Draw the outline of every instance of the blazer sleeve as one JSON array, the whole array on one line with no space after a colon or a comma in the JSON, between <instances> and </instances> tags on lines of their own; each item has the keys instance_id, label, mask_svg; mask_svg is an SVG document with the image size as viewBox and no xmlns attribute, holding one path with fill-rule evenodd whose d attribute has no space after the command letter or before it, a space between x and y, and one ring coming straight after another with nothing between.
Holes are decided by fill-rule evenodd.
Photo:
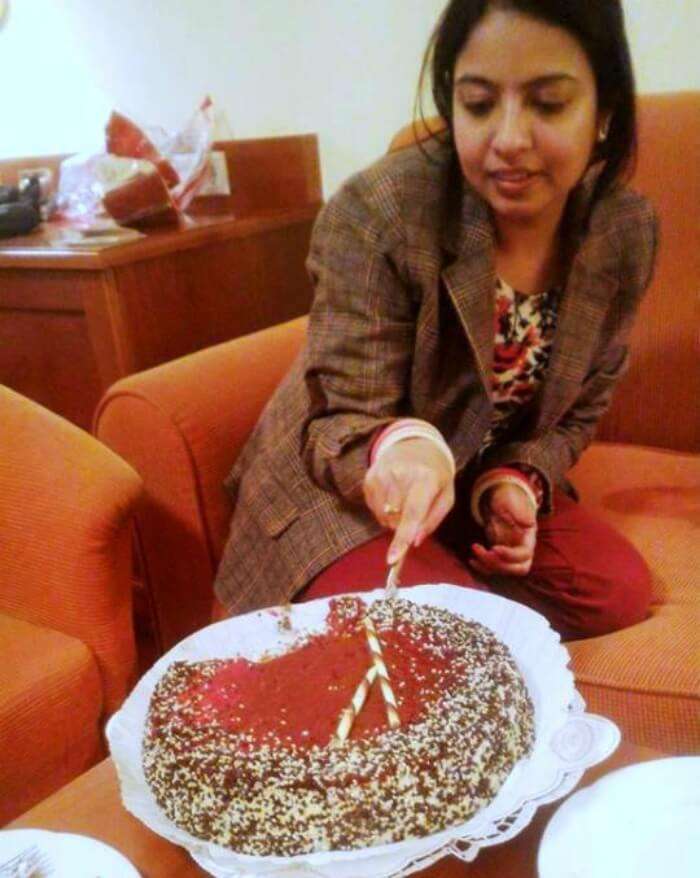
<instances>
[{"instance_id":1,"label":"blazer sleeve","mask_svg":"<svg viewBox=\"0 0 700 878\"><path fill-rule=\"evenodd\" d=\"M543 478L545 491L541 511L546 513L551 511L553 486L563 480L565 474L575 463L592 440L599 421L610 405L616 383L626 370L629 357L628 340L639 305L651 281L654 267L658 240L658 224L653 212L649 208L649 220L637 229L632 240L628 237L621 252L637 254L637 259L622 259L620 284L597 349L592 356L590 368L572 405L554 426L542 434L523 441L514 441L488 451L483 458L483 468L505 465L523 465L535 468Z\"/></svg>"},{"instance_id":2,"label":"blazer sleeve","mask_svg":"<svg viewBox=\"0 0 700 878\"><path fill-rule=\"evenodd\" d=\"M340 493L349 502L362 503L362 483L367 469L369 450L375 432L406 412L415 332L415 306L406 274L400 219L389 192L382 192L381 185L370 186L360 174L323 208L315 226L307 264L315 289L304 362L304 377L310 402L309 413L302 435L302 457L311 476L320 487Z\"/></svg>"}]
</instances>

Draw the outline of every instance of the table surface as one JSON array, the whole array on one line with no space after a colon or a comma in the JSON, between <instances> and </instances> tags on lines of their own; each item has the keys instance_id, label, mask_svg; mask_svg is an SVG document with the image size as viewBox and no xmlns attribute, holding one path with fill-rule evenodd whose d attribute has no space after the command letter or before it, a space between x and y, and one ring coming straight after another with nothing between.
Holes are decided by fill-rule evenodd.
<instances>
[{"instance_id":1,"label":"table surface","mask_svg":"<svg viewBox=\"0 0 700 878\"><path fill-rule=\"evenodd\" d=\"M150 229L140 237L107 247L96 242L89 246L89 238L82 247L71 247L65 244L65 234L70 225L54 222L44 223L29 234L0 240L0 269L98 270L153 258L177 251L187 250L233 238L244 238L260 233L283 229L291 224L314 220L320 208L320 201L291 207L269 208L246 214L225 214L197 217L183 217L179 224Z\"/></svg>"},{"instance_id":2,"label":"table surface","mask_svg":"<svg viewBox=\"0 0 700 878\"><path fill-rule=\"evenodd\" d=\"M37 828L78 833L94 837L116 848L134 864L144 878L195 878L208 875L192 861L187 852L153 833L125 810L121 804L117 778L112 761L107 759L8 825L6 829ZM416 874L425 878L537 878L536 863L538 845L549 819L561 802L539 808L530 825L511 841L482 850L472 864L466 864L453 857L447 858ZM629 764L659 758L664 754L623 742L612 757L585 773L578 788L592 783L602 775Z\"/></svg>"}]
</instances>

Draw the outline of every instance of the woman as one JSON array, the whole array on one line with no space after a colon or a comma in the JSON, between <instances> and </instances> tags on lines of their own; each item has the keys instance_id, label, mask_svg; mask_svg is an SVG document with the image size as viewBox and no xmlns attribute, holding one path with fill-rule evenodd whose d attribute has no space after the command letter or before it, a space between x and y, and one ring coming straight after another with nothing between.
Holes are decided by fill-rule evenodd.
<instances>
[{"instance_id":1,"label":"woman","mask_svg":"<svg viewBox=\"0 0 700 878\"><path fill-rule=\"evenodd\" d=\"M565 474L589 443L627 358L627 336L653 267L657 228L650 206L620 184L635 155L634 83L619 0L451 0L427 49L436 106L447 125L447 134L385 158L350 180L322 211L315 227L308 264L316 289L305 349L271 401L227 482L235 504L231 533L216 582L217 596L230 613L284 601L303 590L303 598L382 585L390 564L407 553L402 582L447 581L495 590L541 611L567 639L604 633L644 619L650 596L649 572L634 548L578 505Z\"/></svg>"}]
</instances>

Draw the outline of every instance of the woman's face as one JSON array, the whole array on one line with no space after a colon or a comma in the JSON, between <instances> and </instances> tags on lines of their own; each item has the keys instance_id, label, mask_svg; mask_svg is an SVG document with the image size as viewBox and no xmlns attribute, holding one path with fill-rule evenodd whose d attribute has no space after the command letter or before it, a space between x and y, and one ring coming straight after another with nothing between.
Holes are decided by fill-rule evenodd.
<instances>
[{"instance_id":1,"label":"woman's face","mask_svg":"<svg viewBox=\"0 0 700 878\"><path fill-rule=\"evenodd\" d=\"M588 165L599 127L596 92L593 70L582 47L569 32L512 10L491 10L481 19L459 54L455 67L453 102L454 137L462 171L469 183L485 198L495 213L496 221L523 223L559 221L569 192L579 182Z\"/></svg>"}]
</instances>

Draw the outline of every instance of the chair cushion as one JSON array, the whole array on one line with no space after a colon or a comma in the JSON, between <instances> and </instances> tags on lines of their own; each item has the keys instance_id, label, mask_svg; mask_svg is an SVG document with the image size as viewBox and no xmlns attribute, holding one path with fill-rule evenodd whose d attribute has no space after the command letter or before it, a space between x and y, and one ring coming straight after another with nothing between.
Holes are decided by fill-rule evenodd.
<instances>
[{"instance_id":1,"label":"chair cushion","mask_svg":"<svg viewBox=\"0 0 700 878\"><path fill-rule=\"evenodd\" d=\"M92 653L81 641L56 631L0 614L0 692L0 826L28 809L92 765L104 755L100 723L103 706L103 695L98 668Z\"/></svg>"},{"instance_id":2,"label":"chair cushion","mask_svg":"<svg viewBox=\"0 0 700 878\"><path fill-rule=\"evenodd\" d=\"M698 559L698 529L700 525L700 456L631 445L596 443L586 452L572 473L572 480L581 495L581 500L631 541L645 558L652 572L654 596L650 618L626 630L569 644L578 685L591 711L607 714L619 724L625 737L639 744L674 753L700 752L700 577Z\"/></svg>"}]
</instances>

